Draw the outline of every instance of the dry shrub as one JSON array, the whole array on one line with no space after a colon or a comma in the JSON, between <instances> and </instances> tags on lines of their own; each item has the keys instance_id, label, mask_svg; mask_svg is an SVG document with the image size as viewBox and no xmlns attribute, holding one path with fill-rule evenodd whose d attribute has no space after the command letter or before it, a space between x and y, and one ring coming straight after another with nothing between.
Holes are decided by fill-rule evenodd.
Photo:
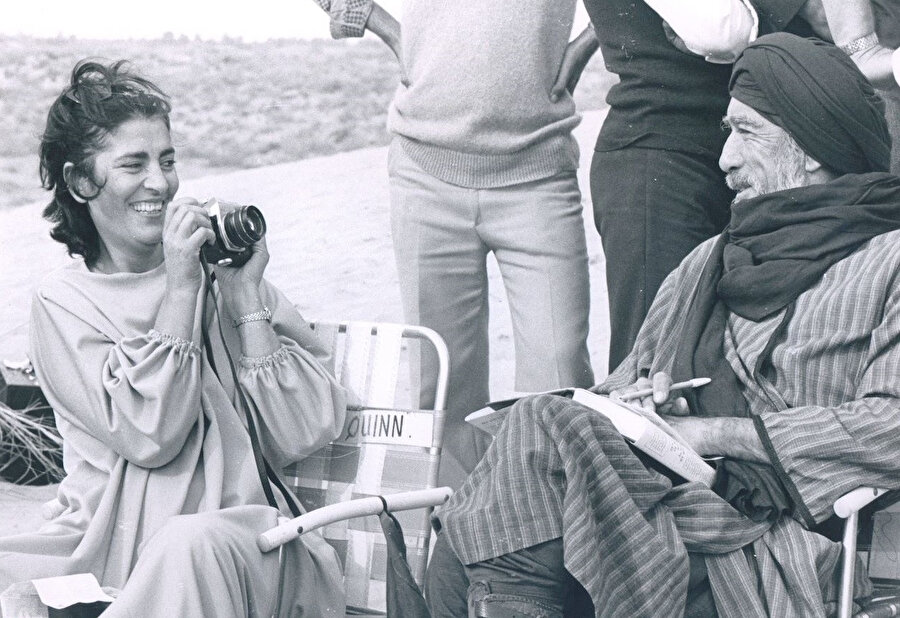
<instances>
[{"instance_id":1,"label":"dry shrub","mask_svg":"<svg viewBox=\"0 0 900 618\"><path fill-rule=\"evenodd\" d=\"M53 422L52 410L48 407L34 405L18 411L0 403L0 477L13 483L25 485L44 485L60 481L64 475L62 467L62 440Z\"/></svg>"}]
</instances>

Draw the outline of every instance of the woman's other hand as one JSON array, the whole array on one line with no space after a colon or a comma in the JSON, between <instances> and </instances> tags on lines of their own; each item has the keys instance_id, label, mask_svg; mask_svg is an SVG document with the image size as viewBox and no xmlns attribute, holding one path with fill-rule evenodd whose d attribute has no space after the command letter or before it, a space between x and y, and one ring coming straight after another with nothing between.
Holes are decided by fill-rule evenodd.
<instances>
[{"instance_id":1,"label":"woman's other hand","mask_svg":"<svg viewBox=\"0 0 900 618\"><path fill-rule=\"evenodd\" d=\"M269 259L269 255L264 237L250 247L252 253L251 258L244 264L238 267L228 266L215 266L214 268L225 305L233 317L238 317L261 309L260 287L265 269Z\"/></svg>"},{"instance_id":2,"label":"woman's other hand","mask_svg":"<svg viewBox=\"0 0 900 618\"><path fill-rule=\"evenodd\" d=\"M166 209L162 240L169 286L174 290L192 291L195 295L202 281L202 271L199 266L199 253L202 246L215 241L215 236L206 210L193 198L179 198L171 202Z\"/></svg>"},{"instance_id":3,"label":"woman's other hand","mask_svg":"<svg viewBox=\"0 0 900 618\"><path fill-rule=\"evenodd\" d=\"M262 278L269 256L264 237L251 246L252 254L249 260L241 266L215 266L216 277L225 309L233 320L261 311L264 307L261 290ZM247 357L264 357L272 354L279 349L281 344L269 320L254 320L242 323L237 326L241 344L241 353Z\"/></svg>"}]
</instances>

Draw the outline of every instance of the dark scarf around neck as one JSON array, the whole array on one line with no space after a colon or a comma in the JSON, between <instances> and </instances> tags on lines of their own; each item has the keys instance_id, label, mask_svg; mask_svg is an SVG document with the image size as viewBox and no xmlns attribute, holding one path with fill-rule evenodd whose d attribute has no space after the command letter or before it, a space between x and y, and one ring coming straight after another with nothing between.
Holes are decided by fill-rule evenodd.
<instances>
[{"instance_id":1,"label":"dark scarf around neck","mask_svg":"<svg viewBox=\"0 0 900 618\"><path fill-rule=\"evenodd\" d=\"M755 380L790 320L796 298L815 285L829 268L852 253L871 238L900 228L900 178L882 172L859 175L845 175L829 183L776 192L734 204L729 228L717 239L692 298L672 368L672 381L707 376L713 381L700 389L684 391L693 416L750 418L750 411L739 380L725 359L723 347L728 311L757 322L788 308L753 370ZM715 491L753 520L774 519L794 506L772 466L727 459L719 464Z\"/></svg>"}]
</instances>

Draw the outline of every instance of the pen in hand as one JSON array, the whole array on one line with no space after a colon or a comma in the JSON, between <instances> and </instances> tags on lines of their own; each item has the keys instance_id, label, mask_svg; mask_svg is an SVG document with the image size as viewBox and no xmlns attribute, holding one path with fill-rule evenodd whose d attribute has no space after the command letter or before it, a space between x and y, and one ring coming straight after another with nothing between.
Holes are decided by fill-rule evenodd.
<instances>
[{"instance_id":1,"label":"pen in hand","mask_svg":"<svg viewBox=\"0 0 900 618\"><path fill-rule=\"evenodd\" d=\"M688 388L696 388L710 383L711 379L707 377L700 377L677 383L673 383L670 387L670 391ZM620 401L627 401L653 395L653 387L649 387L619 396Z\"/></svg>"}]
</instances>

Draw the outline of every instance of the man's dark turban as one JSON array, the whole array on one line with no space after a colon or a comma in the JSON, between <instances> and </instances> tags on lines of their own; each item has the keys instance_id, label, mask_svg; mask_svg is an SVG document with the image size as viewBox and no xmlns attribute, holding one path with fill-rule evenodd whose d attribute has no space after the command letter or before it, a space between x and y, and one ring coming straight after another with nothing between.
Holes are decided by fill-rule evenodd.
<instances>
[{"instance_id":1,"label":"man's dark turban","mask_svg":"<svg viewBox=\"0 0 900 618\"><path fill-rule=\"evenodd\" d=\"M769 120L785 129L806 153L837 174L888 171L890 160L890 139L883 111L883 103L870 84L847 55L835 46L816 39L806 39L785 33L775 33L761 37L746 48L734 66L729 88L732 97L751 107Z\"/></svg>"}]
</instances>

